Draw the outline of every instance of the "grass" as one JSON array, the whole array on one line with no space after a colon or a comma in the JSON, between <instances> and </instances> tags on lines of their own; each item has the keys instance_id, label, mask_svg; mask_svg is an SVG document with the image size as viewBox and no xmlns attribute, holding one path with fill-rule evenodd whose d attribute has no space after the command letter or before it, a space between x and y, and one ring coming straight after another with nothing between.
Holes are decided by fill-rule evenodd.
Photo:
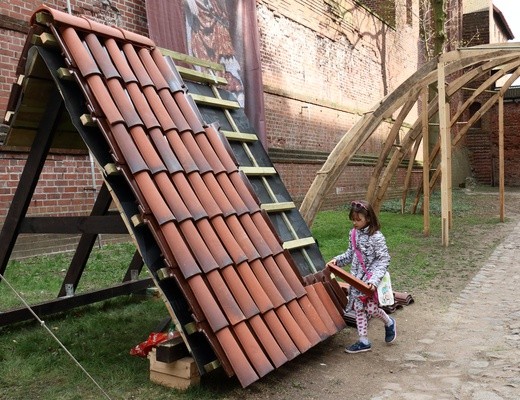
<instances>
[{"instance_id":1,"label":"grass","mask_svg":"<svg viewBox=\"0 0 520 400\"><path fill-rule=\"evenodd\" d=\"M146 339L148 335L168 314L163 301L155 296L131 295L79 308L63 314L46 317L45 324L108 394L111 399L212 399L225 398L230 389L238 387L234 380L221 379L210 385L203 385L180 392L151 383L148 377L148 360L129 356L130 348ZM104 395L43 327L35 322L24 322L0 328L0 398L5 400L26 399L56 400L81 399L103 399ZM384 204L380 216L382 226L392 258L391 268L394 289L415 292L447 271L443 257L452 250L441 249L440 241L440 224L438 218L432 218L431 234L428 238L423 235L423 220L421 215L399 214L400 203L391 201ZM11 262L6 271L6 278L30 304L56 297L70 260L71 254L59 254ZM78 292L104 287L121 280L134 251L131 244L108 245L94 250L81 281ZM345 210L319 212L312 229L326 261L346 249L348 231L351 225ZM455 216L464 216L463 223L458 225L460 235L470 232L469 226L487 227L498 222L496 217L479 214L478 205L471 203L463 193L454 192L453 207ZM4 283L0 281L0 311L21 305L19 300ZM437 215L440 199L433 197L432 202L432 214Z\"/></svg>"}]
</instances>

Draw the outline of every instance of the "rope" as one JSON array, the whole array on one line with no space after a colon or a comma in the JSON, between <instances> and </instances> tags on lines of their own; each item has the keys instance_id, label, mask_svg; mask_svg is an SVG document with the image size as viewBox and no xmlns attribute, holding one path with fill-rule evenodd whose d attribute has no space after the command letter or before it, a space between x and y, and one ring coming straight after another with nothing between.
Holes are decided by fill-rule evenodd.
<instances>
[{"instance_id":1,"label":"rope","mask_svg":"<svg viewBox=\"0 0 520 400\"><path fill-rule=\"evenodd\" d=\"M49 328L45 325L45 321L41 320L31 307L5 278L0 272L0 280L3 280L20 300L25 306L33 315L43 328L45 328L47 331L76 364L99 389L107 399L111 400L110 396L106 393L96 381L86 370L79 362L68 350Z\"/></svg>"}]
</instances>

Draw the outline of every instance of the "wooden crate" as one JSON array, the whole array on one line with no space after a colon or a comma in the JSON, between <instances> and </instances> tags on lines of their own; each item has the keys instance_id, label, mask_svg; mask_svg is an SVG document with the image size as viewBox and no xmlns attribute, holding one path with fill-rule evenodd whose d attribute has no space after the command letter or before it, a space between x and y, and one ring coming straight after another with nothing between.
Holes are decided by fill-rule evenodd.
<instances>
[{"instance_id":1,"label":"wooden crate","mask_svg":"<svg viewBox=\"0 0 520 400\"><path fill-rule=\"evenodd\" d=\"M152 349L148 355L148 358L150 362L150 380L155 383L165 386L177 389L184 390L194 385L198 385L200 382L200 376L195 362L192 357L184 357L170 363L161 362L156 359L156 349Z\"/></svg>"}]
</instances>

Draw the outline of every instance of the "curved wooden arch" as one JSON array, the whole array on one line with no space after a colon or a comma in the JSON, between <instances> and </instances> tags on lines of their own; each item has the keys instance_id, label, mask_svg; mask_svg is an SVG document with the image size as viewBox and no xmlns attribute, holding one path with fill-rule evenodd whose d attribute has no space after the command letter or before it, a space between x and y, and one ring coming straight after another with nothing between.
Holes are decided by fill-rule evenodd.
<instances>
[{"instance_id":1,"label":"curved wooden arch","mask_svg":"<svg viewBox=\"0 0 520 400\"><path fill-rule=\"evenodd\" d=\"M368 185L366 197L375 207L379 209L393 176L407 154L413 163L425 130L435 116L445 116L445 120L441 119L439 125L447 130L450 149L460 141L472 126L496 103L503 98L504 93L520 75L520 46L516 43L500 43L464 48L443 54L423 65L420 69L366 113L339 141L317 174L300 207L300 212L310 227L325 198L334 185L353 156L380 126L385 120L390 119L395 112L399 112L388 135L373 171ZM441 154L441 133L439 139L428 156L430 162L437 161L439 166L429 180L429 187L433 187L441 175L441 165L447 166L451 161L448 155ZM410 128L405 128L407 132L398 147L394 146L395 140L406 119L413 110L421 110ZM474 91L450 117L450 99L464 90ZM475 102L482 103L479 111L466 121L460 120L466 110ZM494 91L489 97L489 88L499 79L508 73L512 75L499 90ZM451 139L451 128L459 122L465 125ZM430 88L435 89L438 95L428 101L426 94ZM479 98L486 93L488 97L484 102ZM451 169L444 173L451 180ZM470 84L474 86L470 89L466 86ZM407 170L411 171L411 164Z\"/></svg>"}]
</instances>

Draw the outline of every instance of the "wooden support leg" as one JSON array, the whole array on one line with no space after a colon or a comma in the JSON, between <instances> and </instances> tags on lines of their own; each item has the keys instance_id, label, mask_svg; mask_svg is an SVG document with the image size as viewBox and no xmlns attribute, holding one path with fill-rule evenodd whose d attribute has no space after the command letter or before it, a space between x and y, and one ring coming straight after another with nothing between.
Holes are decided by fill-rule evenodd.
<instances>
[{"instance_id":1,"label":"wooden support leg","mask_svg":"<svg viewBox=\"0 0 520 400\"><path fill-rule=\"evenodd\" d=\"M57 88L51 94L42 119L40 123L17 188L12 201L0 234L0 273L3 274L5 270L18 236L21 224L25 216L36 187L54 136L57 124L59 123L60 117L64 104Z\"/></svg>"}]
</instances>

